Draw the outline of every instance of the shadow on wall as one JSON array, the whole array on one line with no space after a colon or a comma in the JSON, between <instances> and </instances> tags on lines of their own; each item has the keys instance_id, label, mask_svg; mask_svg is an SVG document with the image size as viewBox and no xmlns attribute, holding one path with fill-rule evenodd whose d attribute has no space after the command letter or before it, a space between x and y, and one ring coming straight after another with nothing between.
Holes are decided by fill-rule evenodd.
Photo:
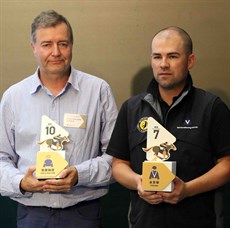
<instances>
[{"instance_id":1,"label":"shadow on wall","mask_svg":"<svg viewBox=\"0 0 230 228\"><path fill-rule=\"evenodd\" d=\"M131 95L133 96L146 91L147 88L149 84L153 77L152 69L151 66L147 66L139 70L139 72L134 76L131 87Z\"/></svg>"},{"instance_id":2,"label":"shadow on wall","mask_svg":"<svg viewBox=\"0 0 230 228\"><path fill-rule=\"evenodd\" d=\"M150 65L139 70L137 74L134 76L131 87L131 95L133 96L146 91L147 88L150 81L152 80L153 76L152 69ZM228 106L230 109L230 98L224 91L217 88L211 88L206 90L220 97Z\"/></svg>"},{"instance_id":3,"label":"shadow on wall","mask_svg":"<svg viewBox=\"0 0 230 228\"><path fill-rule=\"evenodd\" d=\"M230 97L222 90L218 88L211 88L207 90L210 91L208 92L215 94L215 95L220 97L222 101L223 100L226 104L226 106L227 104L230 109Z\"/></svg>"}]
</instances>

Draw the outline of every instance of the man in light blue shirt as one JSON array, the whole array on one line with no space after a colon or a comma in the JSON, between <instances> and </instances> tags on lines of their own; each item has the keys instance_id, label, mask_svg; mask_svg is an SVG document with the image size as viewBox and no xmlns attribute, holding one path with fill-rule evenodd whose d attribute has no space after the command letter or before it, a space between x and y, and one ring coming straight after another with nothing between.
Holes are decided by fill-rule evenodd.
<instances>
[{"instance_id":1,"label":"man in light blue shirt","mask_svg":"<svg viewBox=\"0 0 230 228\"><path fill-rule=\"evenodd\" d=\"M71 66L73 39L72 29L67 19L53 10L40 13L32 22L31 43L32 49L38 64L38 68L34 74L9 88L2 97L0 113L0 193L18 202L17 226L25 228L60 227L101 227L100 206L99 198L108 193L108 185L111 180L111 157L105 153L117 115L117 108L110 87L104 80L77 70ZM36 156L40 146L37 142L40 141L41 121L43 114L69 132L70 142L64 144L65 150L65 158L70 165L59 174L60 179L37 180L36 175ZM70 123L80 116L84 116L84 126L80 127Z\"/></svg>"}]
</instances>

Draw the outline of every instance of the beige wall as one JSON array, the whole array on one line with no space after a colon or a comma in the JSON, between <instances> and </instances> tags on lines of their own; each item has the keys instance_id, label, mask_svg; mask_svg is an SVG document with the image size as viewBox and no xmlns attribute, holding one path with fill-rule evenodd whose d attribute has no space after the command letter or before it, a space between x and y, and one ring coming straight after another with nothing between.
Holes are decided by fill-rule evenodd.
<instances>
[{"instance_id":1,"label":"beige wall","mask_svg":"<svg viewBox=\"0 0 230 228\"><path fill-rule=\"evenodd\" d=\"M230 106L230 88L229 84L230 70L230 28L229 24L230 18L230 0L224 0L100 0L78 0L74 1L64 0L37 1L31 0L0 0L0 96L12 84L33 73L37 67L29 43L31 22L42 10L54 9L68 18L73 27L75 39L73 65L80 70L99 76L108 81L112 88L119 108L124 100L137 92L145 90L146 84L152 77L149 63L150 49L150 44L153 34L160 29L169 25L175 25L183 27L192 36L194 43L194 51L198 59L192 72L195 85L213 92L222 97L225 102Z\"/></svg>"}]
</instances>

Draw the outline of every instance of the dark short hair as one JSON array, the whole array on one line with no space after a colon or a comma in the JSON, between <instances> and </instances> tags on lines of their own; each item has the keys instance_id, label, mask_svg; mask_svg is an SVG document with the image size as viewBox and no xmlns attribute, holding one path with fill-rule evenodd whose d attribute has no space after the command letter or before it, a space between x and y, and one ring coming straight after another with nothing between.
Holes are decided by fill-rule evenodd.
<instances>
[{"instance_id":1,"label":"dark short hair","mask_svg":"<svg viewBox=\"0 0 230 228\"><path fill-rule=\"evenodd\" d=\"M179 27L175 26L171 26L164 28L159 31L154 35L153 40L155 37L155 36L164 31L168 30L172 30L176 31L183 40L185 45L185 49L188 55L189 54L193 53L193 43L191 38L189 34L183 29Z\"/></svg>"},{"instance_id":2,"label":"dark short hair","mask_svg":"<svg viewBox=\"0 0 230 228\"><path fill-rule=\"evenodd\" d=\"M57 13L57 12L53 10L49 10L47 11L41 12L34 20L32 24L31 25L31 41L34 43L36 43L36 31L40 28L45 28L54 27L59 24L64 23L67 25L69 39L72 45L73 43L73 34L71 26L68 20L63 16Z\"/></svg>"}]
</instances>

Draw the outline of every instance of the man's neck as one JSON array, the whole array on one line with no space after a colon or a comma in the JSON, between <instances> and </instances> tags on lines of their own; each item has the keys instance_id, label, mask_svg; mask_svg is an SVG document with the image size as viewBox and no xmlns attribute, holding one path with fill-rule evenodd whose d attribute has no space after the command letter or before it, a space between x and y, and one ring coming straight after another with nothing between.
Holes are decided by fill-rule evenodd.
<instances>
[{"instance_id":1,"label":"man's neck","mask_svg":"<svg viewBox=\"0 0 230 228\"><path fill-rule=\"evenodd\" d=\"M165 102L170 106L171 106L173 102L173 98L176 97L182 92L183 88L174 89L170 90L166 90L166 89L159 88L159 92L162 100Z\"/></svg>"},{"instance_id":2,"label":"man's neck","mask_svg":"<svg viewBox=\"0 0 230 228\"><path fill-rule=\"evenodd\" d=\"M45 74L47 75L42 74L44 75L40 75L40 79L43 85L48 89L49 89L52 94L56 96L57 95L62 91L66 84L68 80L69 76L70 75L53 75L55 74L49 75Z\"/></svg>"}]
</instances>

